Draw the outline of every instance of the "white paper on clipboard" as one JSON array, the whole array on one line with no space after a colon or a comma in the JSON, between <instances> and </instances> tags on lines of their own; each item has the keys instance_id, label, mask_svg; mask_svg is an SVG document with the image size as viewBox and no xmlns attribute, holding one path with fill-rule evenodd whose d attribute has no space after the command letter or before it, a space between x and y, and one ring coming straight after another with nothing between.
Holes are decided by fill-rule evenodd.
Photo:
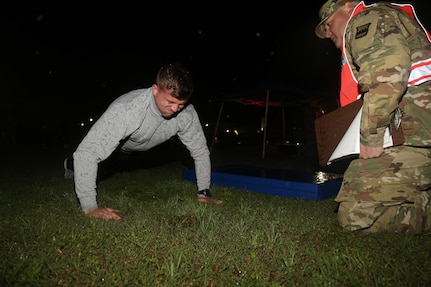
<instances>
[{"instance_id":1,"label":"white paper on clipboard","mask_svg":"<svg viewBox=\"0 0 431 287\"><path fill-rule=\"evenodd\" d=\"M342 157L350 155L359 154L360 148L360 126L362 111L362 107L361 107L352 122L348 129L342 138L332 154L328 161L328 166L333 161ZM388 147L393 146L393 141L388 127L385 131L384 138L384 142L383 146L384 148Z\"/></svg>"}]
</instances>

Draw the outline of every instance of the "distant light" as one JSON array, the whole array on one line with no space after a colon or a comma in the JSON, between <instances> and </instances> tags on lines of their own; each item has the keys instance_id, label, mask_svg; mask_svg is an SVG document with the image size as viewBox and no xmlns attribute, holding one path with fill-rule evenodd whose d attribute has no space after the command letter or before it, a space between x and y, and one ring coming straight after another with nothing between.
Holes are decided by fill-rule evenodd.
<instances>
[{"instance_id":1,"label":"distant light","mask_svg":"<svg viewBox=\"0 0 431 287\"><path fill-rule=\"evenodd\" d=\"M86 126L94 121L94 118L90 117L90 119L89 117L87 122L86 120L81 122L80 125L82 127Z\"/></svg>"}]
</instances>

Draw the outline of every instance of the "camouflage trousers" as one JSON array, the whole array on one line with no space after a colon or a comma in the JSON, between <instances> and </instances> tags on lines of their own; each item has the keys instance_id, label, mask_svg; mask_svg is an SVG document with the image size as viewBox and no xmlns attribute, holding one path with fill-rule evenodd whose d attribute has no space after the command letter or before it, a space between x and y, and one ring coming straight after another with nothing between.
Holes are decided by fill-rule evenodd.
<instances>
[{"instance_id":1,"label":"camouflage trousers","mask_svg":"<svg viewBox=\"0 0 431 287\"><path fill-rule=\"evenodd\" d=\"M378 158L365 160L361 159L353 160L345 172L342 186L335 200L340 203L338 214L338 220L341 226L350 231L359 230L370 232L383 232L416 234L431 230L431 149L405 146L386 148L384 155Z\"/></svg>"}]
</instances>

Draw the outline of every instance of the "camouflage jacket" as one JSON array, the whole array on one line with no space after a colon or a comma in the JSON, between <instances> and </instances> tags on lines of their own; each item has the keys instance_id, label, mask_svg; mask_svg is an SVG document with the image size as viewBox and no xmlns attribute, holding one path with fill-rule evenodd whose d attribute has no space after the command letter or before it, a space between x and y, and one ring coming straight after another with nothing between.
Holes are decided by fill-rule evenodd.
<instances>
[{"instance_id":1,"label":"camouflage jacket","mask_svg":"<svg viewBox=\"0 0 431 287\"><path fill-rule=\"evenodd\" d=\"M384 130L390 124L397 106L403 110L402 124L405 138L405 145L422 146L431 146L431 79L419 85L409 85L408 81L412 64L422 60L431 60L431 44L423 28L402 10L388 3L381 2L367 8L355 15L348 23L345 33L345 56L360 87L364 102L361 123L361 143L368 146L382 146Z\"/></svg>"}]
</instances>

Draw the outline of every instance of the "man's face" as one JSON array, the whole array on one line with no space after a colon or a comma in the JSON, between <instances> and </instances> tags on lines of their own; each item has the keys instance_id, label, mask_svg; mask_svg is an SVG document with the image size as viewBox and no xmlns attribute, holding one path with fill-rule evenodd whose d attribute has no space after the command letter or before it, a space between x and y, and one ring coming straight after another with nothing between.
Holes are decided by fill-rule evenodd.
<instances>
[{"instance_id":1,"label":"man's face","mask_svg":"<svg viewBox=\"0 0 431 287\"><path fill-rule=\"evenodd\" d=\"M159 88L156 84L153 84L152 89L155 98L155 102L158 109L162 115L164 117L168 118L175 114L183 109L186 103L186 100L179 100L171 95L171 91Z\"/></svg>"},{"instance_id":2,"label":"man's face","mask_svg":"<svg viewBox=\"0 0 431 287\"><path fill-rule=\"evenodd\" d=\"M345 5L332 14L324 23L325 33L325 37L331 39L337 48L341 49L343 41L343 37L345 28L349 19L351 10Z\"/></svg>"}]
</instances>

